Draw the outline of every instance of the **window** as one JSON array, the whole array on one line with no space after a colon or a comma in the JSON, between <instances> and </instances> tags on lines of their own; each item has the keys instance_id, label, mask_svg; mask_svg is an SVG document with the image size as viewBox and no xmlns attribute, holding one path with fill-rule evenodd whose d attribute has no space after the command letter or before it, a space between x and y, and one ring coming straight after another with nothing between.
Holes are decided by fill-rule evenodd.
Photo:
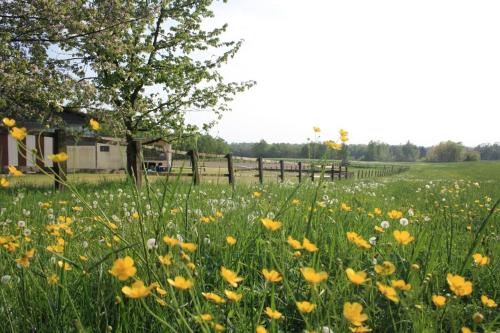
<instances>
[{"instance_id":1,"label":"window","mask_svg":"<svg viewBox=\"0 0 500 333\"><path fill-rule=\"evenodd\" d=\"M101 145L100 148L100 152L110 152L110 147L107 145Z\"/></svg>"}]
</instances>

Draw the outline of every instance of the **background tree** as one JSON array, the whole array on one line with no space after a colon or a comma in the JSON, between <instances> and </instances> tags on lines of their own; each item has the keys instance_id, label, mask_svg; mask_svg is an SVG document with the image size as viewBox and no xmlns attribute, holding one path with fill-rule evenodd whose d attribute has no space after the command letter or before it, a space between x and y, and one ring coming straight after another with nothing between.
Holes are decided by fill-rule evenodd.
<instances>
[{"instance_id":1,"label":"background tree","mask_svg":"<svg viewBox=\"0 0 500 333\"><path fill-rule=\"evenodd\" d=\"M2 47L2 56L10 60L3 73L14 73L24 67L24 72L27 76L33 63L41 70L52 64L48 73L40 72L40 78L46 78L51 82L45 87L43 80L37 80L29 97L34 96L48 105L42 109L26 98L28 104L32 104L42 114L45 110L62 109L71 107L96 111L103 120L112 125L116 135L125 137L127 144L127 170L131 175L137 172L137 152L134 140L143 136L155 135L170 138L196 129L185 124L184 111L193 109L213 112L218 116L229 108L228 104L236 94L252 86L254 82L225 82L219 71L220 67L236 54L241 45L241 41L222 41L221 37L228 27L206 28L205 20L214 16L210 8L214 0L136 0L132 1L76 0L45 1L35 0L34 5L29 1L2 2L2 13L7 13L8 18L2 17L1 39L11 41L7 47ZM77 91L76 84L88 87L84 91L89 99L75 98L69 92ZM9 79L9 90L1 95L13 96L18 100L23 100L14 94L15 80ZM22 80L22 76L17 76L17 80Z\"/></svg>"},{"instance_id":2,"label":"background tree","mask_svg":"<svg viewBox=\"0 0 500 333\"><path fill-rule=\"evenodd\" d=\"M462 161L465 148L461 143L457 143L452 141L445 141L447 142L442 142L437 145L432 147L428 152L426 157L428 161L433 162L455 162Z\"/></svg>"},{"instance_id":3,"label":"background tree","mask_svg":"<svg viewBox=\"0 0 500 333\"><path fill-rule=\"evenodd\" d=\"M409 162L413 162L418 160L420 153L420 151L418 147L410 142L411 141L407 141L407 143L401 147L402 157L401 161Z\"/></svg>"},{"instance_id":4,"label":"background tree","mask_svg":"<svg viewBox=\"0 0 500 333\"><path fill-rule=\"evenodd\" d=\"M500 144L496 143L492 144L486 144L478 145L478 146L473 149L481 154L480 155L481 160L500 160Z\"/></svg>"},{"instance_id":5,"label":"background tree","mask_svg":"<svg viewBox=\"0 0 500 333\"><path fill-rule=\"evenodd\" d=\"M16 116L21 115L29 117L37 116L42 123L53 118L54 113L76 105L81 105L83 101L93 101L93 87L84 80L79 80L75 74L80 70L75 64L76 59L66 57L58 53L61 42L70 40L84 34L90 35L99 32L92 30L92 25L84 27L83 23L86 17L87 11L82 7L83 1L74 1L64 0L54 1L34 0L0 1L0 112L2 116Z\"/></svg>"},{"instance_id":6,"label":"background tree","mask_svg":"<svg viewBox=\"0 0 500 333\"><path fill-rule=\"evenodd\" d=\"M219 115L230 108L228 104L236 93L241 92L253 85L253 81L242 83L225 83L219 71L220 66L234 56L241 46L241 41L222 41L220 37L228 26L205 30L202 26L204 19L212 17L214 13L209 9L214 0L193 1L189 0L173 0L137 1L122 2L95 1L95 24L102 24L108 20L127 20L133 22L125 28L107 29L100 34L80 39L68 45L68 51L73 51L75 55L85 58L84 63L89 65L90 79L98 88L97 93L98 99L105 110L101 116L107 117L116 124L116 131L125 136L127 144L127 171L135 173L137 151L134 139L144 134L171 137L184 129L193 130L185 124L184 111L193 108L199 110L210 110Z\"/></svg>"}]
</instances>

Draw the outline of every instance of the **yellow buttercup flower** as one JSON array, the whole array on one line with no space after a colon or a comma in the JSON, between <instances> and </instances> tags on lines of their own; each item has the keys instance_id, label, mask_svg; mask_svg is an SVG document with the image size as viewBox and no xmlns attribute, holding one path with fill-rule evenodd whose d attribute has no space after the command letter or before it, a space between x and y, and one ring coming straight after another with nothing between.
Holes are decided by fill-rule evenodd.
<instances>
[{"instance_id":1,"label":"yellow buttercup flower","mask_svg":"<svg viewBox=\"0 0 500 333\"><path fill-rule=\"evenodd\" d=\"M313 127L313 131L316 133L319 133L321 131L320 127Z\"/></svg>"},{"instance_id":2,"label":"yellow buttercup flower","mask_svg":"<svg viewBox=\"0 0 500 333\"><path fill-rule=\"evenodd\" d=\"M176 239L168 236L164 236L163 239L164 242L169 246L174 246L179 244L179 241Z\"/></svg>"},{"instance_id":3,"label":"yellow buttercup flower","mask_svg":"<svg viewBox=\"0 0 500 333\"><path fill-rule=\"evenodd\" d=\"M340 136L346 136L348 135L348 131L344 130L345 129L340 129L339 132Z\"/></svg>"},{"instance_id":4,"label":"yellow buttercup flower","mask_svg":"<svg viewBox=\"0 0 500 333\"><path fill-rule=\"evenodd\" d=\"M24 255L20 258L15 260L19 265L25 268L29 266L29 262L31 258L33 258L35 251L35 249L31 249L27 251L26 251Z\"/></svg>"},{"instance_id":5,"label":"yellow buttercup flower","mask_svg":"<svg viewBox=\"0 0 500 333\"><path fill-rule=\"evenodd\" d=\"M288 236L287 242L293 249L298 250L302 249L302 245L299 241L295 239L291 236Z\"/></svg>"},{"instance_id":6,"label":"yellow buttercup flower","mask_svg":"<svg viewBox=\"0 0 500 333\"><path fill-rule=\"evenodd\" d=\"M374 214L378 216L381 216L382 214L382 210L379 208L374 208Z\"/></svg>"},{"instance_id":7,"label":"yellow buttercup flower","mask_svg":"<svg viewBox=\"0 0 500 333\"><path fill-rule=\"evenodd\" d=\"M11 119L6 117L2 119L3 124L8 127L12 127L15 126L16 122L14 119Z\"/></svg>"},{"instance_id":8,"label":"yellow buttercup flower","mask_svg":"<svg viewBox=\"0 0 500 333\"><path fill-rule=\"evenodd\" d=\"M218 323L217 323L213 325L214 330L217 332L223 332L225 329L226 328L222 325Z\"/></svg>"},{"instance_id":9,"label":"yellow buttercup flower","mask_svg":"<svg viewBox=\"0 0 500 333\"><path fill-rule=\"evenodd\" d=\"M203 314L202 314L198 316L196 316L194 317L202 321L211 321L213 318L211 314L207 313Z\"/></svg>"},{"instance_id":10,"label":"yellow buttercup flower","mask_svg":"<svg viewBox=\"0 0 500 333\"><path fill-rule=\"evenodd\" d=\"M347 232L347 238L350 242L354 243L357 247L366 249L370 249L371 247L371 245L363 238L355 232Z\"/></svg>"},{"instance_id":11,"label":"yellow buttercup flower","mask_svg":"<svg viewBox=\"0 0 500 333\"><path fill-rule=\"evenodd\" d=\"M256 192L252 192L252 196L255 198L259 198L263 195L262 194L261 192L254 191Z\"/></svg>"},{"instance_id":12,"label":"yellow buttercup flower","mask_svg":"<svg viewBox=\"0 0 500 333\"><path fill-rule=\"evenodd\" d=\"M268 314L266 315L272 319L279 319L283 318L283 317L282 313L276 310L274 310L270 307L266 307L265 313Z\"/></svg>"},{"instance_id":13,"label":"yellow buttercup flower","mask_svg":"<svg viewBox=\"0 0 500 333\"><path fill-rule=\"evenodd\" d=\"M461 328L461 333L473 333L471 329L467 327L465 327L465 326Z\"/></svg>"},{"instance_id":14,"label":"yellow buttercup flower","mask_svg":"<svg viewBox=\"0 0 500 333\"><path fill-rule=\"evenodd\" d=\"M230 284L232 286L236 288L237 287L239 282L243 281L243 278L238 276L236 272L233 271L222 266L221 269L220 273L224 280Z\"/></svg>"},{"instance_id":15,"label":"yellow buttercup flower","mask_svg":"<svg viewBox=\"0 0 500 333\"><path fill-rule=\"evenodd\" d=\"M207 224L211 223L212 222L212 218L209 216L201 216L200 218L200 222Z\"/></svg>"},{"instance_id":16,"label":"yellow buttercup flower","mask_svg":"<svg viewBox=\"0 0 500 333\"><path fill-rule=\"evenodd\" d=\"M49 285L54 285L58 283L59 282L59 278L58 275L54 274L51 274L51 275L47 277L47 281Z\"/></svg>"},{"instance_id":17,"label":"yellow buttercup flower","mask_svg":"<svg viewBox=\"0 0 500 333\"><path fill-rule=\"evenodd\" d=\"M264 269L263 268L262 273L267 281L275 283L278 282L282 281L283 278L282 277L280 273L274 270L270 270Z\"/></svg>"},{"instance_id":18,"label":"yellow buttercup flower","mask_svg":"<svg viewBox=\"0 0 500 333\"><path fill-rule=\"evenodd\" d=\"M272 219L267 218L263 218L262 220L261 218L261 222L267 230L275 231L281 228L282 224L281 222L272 220Z\"/></svg>"},{"instance_id":19,"label":"yellow buttercup flower","mask_svg":"<svg viewBox=\"0 0 500 333\"><path fill-rule=\"evenodd\" d=\"M447 281L449 285L451 291L455 293L455 295L460 296L466 296L471 294L473 289L473 287L472 282L468 281L467 281L461 276L448 273L447 276Z\"/></svg>"},{"instance_id":20,"label":"yellow buttercup flower","mask_svg":"<svg viewBox=\"0 0 500 333\"><path fill-rule=\"evenodd\" d=\"M177 276L173 279L175 280L169 279L167 279L167 282L174 287L180 289L185 290L189 289L193 287L193 283L192 281L180 276Z\"/></svg>"},{"instance_id":21,"label":"yellow buttercup flower","mask_svg":"<svg viewBox=\"0 0 500 333\"><path fill-rule=\"evenodd\" d=\"M321 282L326 280L328 278L328 274L326 272L320 271L321 272L316 272L313 268L307 267L301 269L301 272L305 280L310 283L315 284L321 283Z\"/></svg>"},{"instance_id":22,"label":"yellow buttercup flower","mask_svg":"<svg viewBox=\"0 0 500 333\"><path fill-rule=\"evenodd\" d=\"M357 326L362 326L364 321L368 320L368 316L366 314L362 313L363 311L363 307L360 303L354 302L355 303L345 302L343 308L343 314L344 316L352 325Z\"/></svg>"},{"instance_id":23,"label":"yellow buttercup flower","mask_svg":"<svg viewBox=\"0 0 500 333\"><path fill-rule=\"evenodd\" d=\"M349 280L354 284L358 285L362 284L368 280L366 278L367 274L367 273L363 271L356 272L352 269L351 268L347 268L346 270L346 274Z\"/></svg>"},{"instance_id":24,"label":"yellow buttercup flower","mask_svg":"<svg viewBox=\"0 0 500 333\"><path fill-rule=\"evenodd\" d=\"M202 294L206 299L214 302L215 303L220 304L225 302L225 300L220 296L214 293L208 292L210 293L206 293L202 292Z\"/></svg>"},{"instance_id":25,"label":"yellow buttercup flower","mask_svg":"<svg viewBox=\"0 0 500 333\"><path fill-rule=\"evenodd\" d=\"M400 212L402 211L392 210L387 213L387 214L389 218L394 219L400 219L402 216L402 212Z\"/></svg>"},{"instance_id":26,"label":"yellow buttercup flower","mask_svg":"<svg viewBox=\"0 0 500 333\"><path fill-rule=\"evenodd\" d=\"M227 244L231 246L235 245L237 241L236 238L235 238L231 236L227 236L226 239Z\"/></svg>"},{"instance_id":27,"label":"yellow buttercup flower","mask_svg":"<svg viewBox=\"0 0 500 333\"><path fill-rule=\"evenodd\" d=\"M10 174L15 177L18 177L23 175L23 173L14 166L10 165L12 166L8 166L9 174Z\"/></svg>"},{"instance_id":28,"label":"yellow buttercup flower","mask_svg":"<svg viewBox=\"0 0 500 333\"><path fill-rule=\"evenodd\" d=\"M304 238L302 246L305 250L312 253L313 252L317 252L319 250L317 246L313 243L311 242L306 238Z\"/></svg>"},{"instance_id":29,"label":"yellow buttercup flower","mask_svg":"<svg viewBox=\"0 0 500 333\"><path fill-rule=\"evenodd\" d=\"M124 281L131 277L132 277L136 274L137 270L135 266L134 265L134 260L129 256L125 256L127 257L117 259L115 260L111 269L109 272L114 276L121 281Z\"/></svg>"},{"instance_id":30,"label":"yellow buttercup flower","mask_svg":"<svg viewBox=\"0 0 500 333\"><path fill-rule=\"evenodd\" d=\"M384 296L390 300L395 303L399 303L399 298L395 289L389 286L387 286L379 282L377 282L377 286L379 290Z\"/></svg>"},{"instance_id":31,"label":"yellow buttercup flower","mask_svg":"<svg viewBox=\"0 0 500 333\"><path fill-rule=\"evenodd\" d=\"M393 235L397 242L403 245L406 245L414 241L414 237L410 235L411 234L407 231L394 230Z\"/></svg>"},{"instance_id":32,"label":"yellow buttercup flower","mask_svg":"<svg viewBox=\"0 0 500 333\"><path fill-rule=\"evenodd\" d=\"M346 203L341 203L341 209L342 211L346 211L347 212L352 211L352 207L350 206Z\"/></svg>"},{"instance_id":33,"label":"yellow buttercup flower","mask_svg":"<svg viewBox=\"0 0 500 333\"><path fill-rule=\"evenodd\" d=\"M127 286L122 287L122 292L126 297L136 299L145 297L149 295L151 291L152 287L147 287L145 286L143 281L137 281L133 283L131 287Z\"/></svg>"},{"instance_id":34,"label":"yellow buttercup flower","mask_svg":"<svg viewBox=\"0 0 500 333\"><path fill-rule=\"evenodd\" d=\"M8 188L10 186L10 182L5 178L4 177L0 178L0 186L4 188Z\"/></svg>"},{"instance_id":35,"label":"yellow buttercup flower","mask_svg":"<svg viewBox=\"0 0 500 333\"><path fill-rule=\"evenodd\" d=\"M90 119L89 124L91 128L95 131L99 130L100 128L100 124L97 120L93 119Z\"/></svg>"},{"instance_id":36,"label":"yellow buttercup flower","mask_svg":"<svg viewBox=\"0 0 500 333\"><path fill-rule=\"evenodd\" d=\"M439 295L432 295L432 301L436 307L443 307L445 304L447 300L446 297Z\"/></svg>"},{"instance_id":37,"label":"yellow buttercup flower","mask_svg":"<svg viewBox=\"0 0 500 333\"><path fill-rule=\"evenodd\" d=\"M404 280L391 280L391 286L397 289L399 289L403 291L407 291L411 290L411 284L407 284Z\"/></svg>"},{"instance_id":38,"label":"yellow buttercup flower","mask_svg":"<svg viewBox=\"0 0 500 333\"><path fill-rule=\"evenodd\" d=\"M497 303L492 299L488 298L488 296L482 294L481 299L482 304L488 307L493 308L497 307Z\"/></svg>"},{"instance_id":39,"label":"yellow buttercup flower","mask_svg":"<svg viewBox=\"0 0 500 333\"><path fill-rule=\"evenodd\" d=\"M182 249L189 252L195 252L197 248L197 245L193 243L180 243L179 245L181 248Z\"/></svg>"},{"instance_id":40,"label":"yellow buttercup flower","mask_svg":"<svg viewBox=\"0 0 500 333\"><path fill-rule=\"evenodd\" d=\"M327 146L327 148L332 150L336 150L338 151L342 149L342 145L332 140L328 140L323 143Z\"/></svg>"},{"instance_id":41,"label":"yellow buttercup flower","mask_svg":"<svg viewBox=\"0 0 500 333\"><path fill-rule=\"evenodd\" d=\"M163 265L171 265L173 261L173 257L171 253L169 253L163 256L158 256L159 262Z\"/></svg>"},{"instance_id":42,"label":"yellow buttercup flower","mask_svg":"<svg viewBox=\"0 0 500 333\"><path fill-rule=\"evenodd\" d=\"M61 260L57 262L58 265L61 269L62 267L64 271L71 271L72 269L72 267L69 263L65 262L64 262Z\"/></svg>"},{"instance_id":43,"label":"yellow buttercup flower","mask_svg":"<svg viewBox=\"0 0 500 333\"><path fill-rule=\"evenodd\" d=\"M256 328L256 331L254 332L259 333L266 333L268 332L266 328L264 326L260 325L259 324Z\"/></svg>"},{"instance_id":44,"label":"yellow buttercup flower","mask_svg":"<svg viewBox=\"0 0 500 333\"><path fill-rule=\"evenodd\" d=\"M240 301L243 295L229 290L225 290L224 292L227 298L232 301L236 302Z\"/></svg>"},{"instance_id":45,"label":"yellow buttercup flower","mask_svg":"<svg viewBox=\"0 0 500 333\"><path fill-rule=\"evenodd\" d=\"M27 135L27 131L26 128L24 128L12 127L12 128L10 131L11 136L15 139L19 141L20 141L24 140Z\"/></svg>"},{"instance_id":46,"label":"yellow buttercup flower","mask_svg":"<svg viewBox=\"0 0 500 333\"><path fill-rule=\"evenodd\" d=\"M63 238L58 238L57 240L57 244L55 245L50 245L45 248L50 252L59 253L63 253L65 244L65 242Z\"/></svg>"},{"instance_id":47,"label":"yellow buttercup flower","mask_svg":"<svg viewBox=\"0 0 500 333\"><path fill-rule=\"evenodd\" d=\"M60 163L65 161L68 159L68 155L64 152L60 152L62 153L54 154L50 154L49 153L48 158L55 163Z\"/></svg>"},{"instance_id":48,"label":"yellow buttercup flower","mask_svg":"<svg viewBox=\"0 0 500 333\"><path fill-rule=\"evenodd\" d=\"M473 259L475 264L481 266L489 264L490 260L490 258L479 253L475 253L474 255L473 253Z\"/></svg>"},{"instance_id":49,"label":"yellow buttercup flower","mask_svg":"<svg viewBox=\"0 0 500 333\"><path fill-rule=\"evenodd\" d=\"M396 270L395 265L388 261L384 261L382 264L382 265L377 264L374 268L375 272L378 274L386 276L393 274L395 271Z\"/></svg>"},{"instance_id":50,"label":"yellow buttercup flower","mask_svg":"<svg viewBox=\"0 0 500 333\"><path fill-rule=\"evenodd\" d=\"M301 302L296 302L296 305L299 311L303 313L310 313L314 311L317 306L316 304L311 303L307 301L303 301Z\"/></svg>"}]
</instances>

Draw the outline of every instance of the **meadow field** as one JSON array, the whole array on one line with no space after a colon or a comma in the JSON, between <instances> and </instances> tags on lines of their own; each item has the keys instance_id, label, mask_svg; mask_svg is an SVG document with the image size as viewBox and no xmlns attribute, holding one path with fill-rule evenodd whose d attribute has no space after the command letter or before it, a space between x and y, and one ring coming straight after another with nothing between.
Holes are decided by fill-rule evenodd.
<instances>
[{"instance_id":1,"label":"meadow field","mask_svg":"<svg viewBox=\"0 0 500 333\"><path fill-rule=\"evenodd\" d=\"M162 177L146 183L140 190L121 178L110 181L102 177L95 181L72 182L65 192L56 192L32 175L9 179L13 186L0 189L0 332L323 332L499 332L500 270L500 210L497 204L500 197L500 162L472 162L442 164L414 163L408 172L388 177L330 182L274 182L261 185L239 183L233 188L223 182L216 184L205 182L196 187L185 181ZM32 177L38 187L23 181L23 177Z\"/></svg>"}]
</instances>

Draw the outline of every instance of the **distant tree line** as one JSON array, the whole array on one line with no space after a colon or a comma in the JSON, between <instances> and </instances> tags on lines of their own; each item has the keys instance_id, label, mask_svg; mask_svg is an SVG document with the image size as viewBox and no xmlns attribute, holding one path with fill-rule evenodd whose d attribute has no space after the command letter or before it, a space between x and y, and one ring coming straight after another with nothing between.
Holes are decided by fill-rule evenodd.
<instances>
[{"instance_id":1,"label":"distant tree line","mask_svg":"<svg viewBox=\"0 0 500 333\"><path fill-rule=\"evenodd\" d=\"M465 147L462 143L450 141L442 142L432 147L417 146L409 141L401 145L391 145L377 141L371 141L367 144L349 144L341 151L331 151L324 144L313 142L300 144L282 143L269 143L264 140L257 142L227 143L224 139L207 135L200 135L188 138L179 143L174 143L174 149L187 150L197 148L198 152L220 154L225 154L230 152L237 156L275 158L315 158L342 159L346 154L349 160L395 162L413 162L417 161L440 162L450 162L484 160L500 160L500 144L483 144L473 148Z\"/></svg>"}]
</instances>

